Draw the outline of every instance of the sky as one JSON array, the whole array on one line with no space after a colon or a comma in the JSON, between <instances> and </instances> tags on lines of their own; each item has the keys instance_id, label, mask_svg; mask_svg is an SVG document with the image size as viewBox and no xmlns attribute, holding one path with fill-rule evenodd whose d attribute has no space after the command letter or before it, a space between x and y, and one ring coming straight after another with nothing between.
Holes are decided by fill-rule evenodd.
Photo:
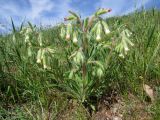
<instances>
[{"instance_id":1,"label":"sky","mask_svg":"<svg viewBox=\"0 0 160 120\"><path fill-rule=\"evenodd\" d=\"M64 20L62 19L68 15L68 10L74 11L81 15L82 18L92 15L98 8L111 8L112 12L108 13L108 17L114 16L118 16L134 12L135 9L139 9L143 6L147 9L154 7L159 8L160 8L160 0L0 0L0 31L5 31L11 22L10 18L12 18L16 25L20 25L23 21L29 21L33 23L33 24L42 25L54 25Z\"/></svg>"}]
</instances>

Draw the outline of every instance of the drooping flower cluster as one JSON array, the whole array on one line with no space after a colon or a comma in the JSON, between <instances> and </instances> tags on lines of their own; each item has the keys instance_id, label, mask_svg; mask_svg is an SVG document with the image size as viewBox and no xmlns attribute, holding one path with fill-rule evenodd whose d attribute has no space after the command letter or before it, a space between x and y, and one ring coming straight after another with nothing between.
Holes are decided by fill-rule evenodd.
<instances>
[{"instance_id":1,"label":"drooping flower cluster","mask_svg":"<svg viewBox=\"0 0 160 120\"><path fill-rule=\"evenodd\" d=\"M31 42L34 36L34 31L35 33L34 29L33 29L29 26L25 27L24 26L20 32L20 33L24 38L24 43L27 49L28 57L31 57L32 55L32 42ZM14 39L13 38L13 40L14 40Z\"/></svg>"},{"instance_id":2,"label":"drooping flower cluster","mask_svg":"<svg viewBox=\"0 0 160 120\"><path fill-rule=\"evenodd\" d=\"M93 21L94 23L94 19L99 17L101 15L111 11L111 9L100 9L90 18L91 19L87 18L82 21L84 22L80 21L80 17L75 13L71 11L68 12L71 14L71 15L65 18L65 21L71 21L66 25L62 25L61 30L61 31L60 35L62 39L71 40L72 38L72 42L75 44L79 43L78 42L78 37L79 33L75 27L76 26L75 23L79 23L83 28L82 32L88 32L85 30L89 29L90 26ZM107 34L111 33L110 32L109 28L106 22L101 20L95 24L91 30L91 34L92 32L95 36L95 40L99 42L100 41L102 40L102 35L103 33Z\"/></svg>"},{"instance_id":3,"label":"drooping flower cluster","mask_svg":"<svg viewBox=\"0 0 160 120\"><path fill-rule=\"evenodd\" d=\"M134 46L134 44L129 40L131 39L129 39L132 33L127 29L123 30L120 34L120 43L116 46L115 50L118 52L120 57L124 58L127 53L129 50L129 46Z\"/></svg>"},{"instance_id":4,"label":"drooping flower cluster","mask_svg":"<svg viewBox=\"0 0 160 120\"><path fill-rule=\"evenodd\" d=\"M49 46L44 47L43 44L43 40L42 33L39 33L38 40L38 41L40 48L37 53L37 57L36 60L37 58L37 63L42 64L44 69L51 69L51 64L50 66L51 60L51 54L52 56L55 52L55 50L54 49L49 47Z\"/></svg>"},{"instance_id":5,"label":"drooping flower cluster","mask_svg":"<svg viewBox=\"0 0 160 120\"><path fill-rule=\"evenodd\" d=\"M109 28L106 22L104 21L100 21L96 23L91 30L91 32L95 37L97 42L100 42L102 39L102 35L104 34L108 35L110 32Z\"/></svg>"}]
</instances>

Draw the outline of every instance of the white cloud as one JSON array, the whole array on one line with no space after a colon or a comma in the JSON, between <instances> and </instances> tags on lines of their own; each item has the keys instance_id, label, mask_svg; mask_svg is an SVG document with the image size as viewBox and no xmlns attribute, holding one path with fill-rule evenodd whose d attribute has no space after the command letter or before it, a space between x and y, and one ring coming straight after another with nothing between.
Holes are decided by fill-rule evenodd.
<instances>
[{"instance_id":1,"label":"white cloud","mask_svg":"<svg viewBox=\"0 0 160 120\"><path fill-rule=\"evenodd\" d=\"M68 14L68 10L71 10L72 9L69 5L71 1L70 0L66 0L62 2L57 3L56 1L47 0L43 0L37 3L37 0L29 0L32 1L32 8L30 12L31 14L31 18L28 18L33 22L37 24L48 25L55 25L57 23L62 22L64 17ZM42 13L47 11L49 12L53 11L55 13L59 13L54 16L48 16L46 17L42 16ZM28 16L30 16L29 14Z\"/></svg>"},{"instance_id":2,"label":"white cloud","mask_svg":"<svg viewBox=\"0 0 160 120\"><path fill-rule=\"evenodd\" d=\"M68 15L68 10L72 10L78 12L79 12L78 9L80 8L73 7L69 4L73 1L71 0L65 0L61 1L55 0L28 0L29 5L28 8L24 7L25 5L19 6L21 5L17 5L18 1L17 2L13 2L14 0L11 2L5 2L1 5L0 14L1 15L0 17L4 17L8 22L6 23L10 23L10 17L19 17L15 21L16 24L21 23L21 22L26 16L26 21L30 21L34 23L34 24L38 24L42 23L44 25L52 24L53 25L59 22L62 22L64 17ZM102 8L112 8L112 12L107 15L110 16L121 15L126 14L132 12L135 10L134 6L133 1L137 1L137 8L140 8L142 5L142 1L144 1L143 5L144 4L145 4L151 0L99 0L99 2L91 4L92 5L88 7L94 7L95 9ZM53 10L53 13L59 13L53 16L44 16L43 12L44 13L47 12L52 13ZM84 18L86 15L85 11L84 13L80 13ZM130 6L129 4L130 2Z\"/></svg>"},{"instance_id":3,"label":"white cloud","mask_svg":"<svg viewBox=\"0 0 160 120\"><path fill-rule=\"evenodd\" d=\"M42 12L46 11L50 11L54 8L55 4L50 0L29 0L29 1L31 5L31 11L28 11L28 15L27 16L32 18L30 19L34 19L33 20L39 17L41 17Z\"/></svg>"},{"instance_id":4,"label":"white cloud","mask_svg":"<svg viewBox=\"0 0 160 120\"><path fill-rule=\"evenodd\" d=\"M10 21L10 17L19 17L18 20L15 20L15 24L17 24L17 25L22 22L25 17L26 19L26 21L30 21L34 23L34 24L38 24L43 23L43 25L51 24L55 24L59 21L62 21L65 16L67 15L69 9L70 11L71 9L71 7L69 5L71 1L69 0L62 1L57 4L56 0L28 0L30 5L27 9L25 8L22 7L24 6L17 7L17 4L15 4L19 1L15 2L11 2L5 3L1 6L0 14L1 14L0 18L1 17L5 18L8 22L7 23L11 22ZM50 14L53 10L54 13L58 13L58 15L51 17L53 16L43 16L43 13L48 12L50 12Z\"/></svg>"}]
</instances>

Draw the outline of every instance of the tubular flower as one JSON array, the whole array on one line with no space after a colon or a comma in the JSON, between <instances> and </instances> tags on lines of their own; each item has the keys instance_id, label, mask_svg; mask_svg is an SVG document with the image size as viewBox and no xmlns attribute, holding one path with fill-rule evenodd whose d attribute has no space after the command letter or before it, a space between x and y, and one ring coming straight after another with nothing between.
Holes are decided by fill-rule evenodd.
<instances>
[{"instance_id":1,"label":"tubular flower","mask_svg":"<svg viewBox=\"0 0 160 120\"><path fill-rule=\"evenodd\" d=\"M102 24L104 28L105 34L109 34L110 32L109 28L106 22L102 21Z\"/></svg>"},{"instance_id":2,"label":"tubular flower","mask_svg":"<svg viewBox=\"0 0 160 120\"><path fill-rule=\"evenodd\" d=\"M15 34L13 34L12 39L14 43L16 42L16 38Z\"/></svg>"},{"instance_id":3,"label":"tubular flower","mask_svg":"<svg viewBox=\"0 0 160 120\"><path fill-rule=\"evenodd\" d=\"M101 37L102 27L100 22L99 22L97 27L96 36L96 40L97 42L101 41Z\"/></svg>"},{"instance_id":4,"label":"tubular flower","mask_svg":"<svg viewBox=\"0 0 160 120\"><path fill-rule=\"evenodd\" d=\"M42 33L39 33L38 40L40 46L42 46L43 45L42 40Z\"/></svg>"},{"instance_id":5,"label":"tubular flower","mask_svg":"<svg viewBox=\"0 0 160 120\"><path fill-rule=\"evenodd\" d=\"M42 49L39 49L37 55L37 63L41 63L41 61Z\"/></svg>"},{"instance_id":6,"label":"tubular flower","mask_svg":"<svg viewBox=\"0 0 160 120\"><path fill-rule=\"evenodd\" d=\"M70 23L67 25L66 38L68 40L70 40L71 36L70 33L71 35L72 29L72 25Z\"/></svg>"},{"instance_id":7,"label":"tubular flower","mask_svg":"<svg viewBox=\"0 0 160 120\"><path fill-rule=\"evenodd\" d=\"M129 49L127 45L124 49L126 52L130 50Z\"/></svg>"},{"instance_id":8,"label":"tubular flower","mask_svg":"<svg viewBox=\"0 0 160 120\"><path fill-rule=\"evenodd\" d=\"M101 41L101 37L99 33L96 37L96 41Z\"/></svg>"},{"instance_id":9,"label":"tubular flower","mask_svg":"<svg viewBox=\"0 0 160 120\"><path fill-rule=\"evenodd\" d=\"M47 67L46 55L45 57L44 55L42 61L43 59L43 68L46 69Z\"/></svg>"},{"instance_id":10,"label":"tubular flower","mask_svg":"<svg viewBox=\"0 0 160 120\"><path fill-rule=\"evenodd\" d=\"M78 41L77 37L77 33L75 31L73 34L73 43L76 44L77 44Z\"/></svg>"},{"instance_id":11,"label":"tubular flower","mask_svg":"<svg viewBox=\"0 0 160 120\"><path fill-rule=\"evenodd\" d=\"M67 40L70 40L70 34L67 34L66 37Z\"/></svg>"},{"instance_id":12,"label":"tubular flower","mask_svg":"<svg viewBox=\"0 0 160 120\"><path fill-rule=\"evenodd\" d=\"M61 28L60 37L63 38L65 37L65 32L66 32L64 27Z\"/></svg>"}]
</instances>

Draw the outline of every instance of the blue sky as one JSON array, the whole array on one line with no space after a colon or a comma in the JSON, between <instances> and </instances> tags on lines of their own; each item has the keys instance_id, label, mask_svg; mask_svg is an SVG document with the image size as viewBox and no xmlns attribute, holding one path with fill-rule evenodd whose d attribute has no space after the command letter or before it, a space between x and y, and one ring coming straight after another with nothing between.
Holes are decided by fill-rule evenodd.
<instances>
[{"instance_id":1,"label":"blue sky","mask_svg":"<svg viewBox=\"0 0 160 120\"><path fill-rule=\"evenodd\" d=\"M64 17L68 15L67 10L72 10L78 12L83 17L89 16L90 15L96 10L99 8L111 8L112 10L113 11L106 16L114 16L126 14L130 13L134 11L136 6L137 9L140 9L144 4L145 8L148 8L155 7L160 8L160 0L0 0L0 29L6 29L2 26L6 26L11 23L10 22L10 18L11 16L16 24L16 25L20 24L23 20L30 21L35 24L49 25L53 25L63 20Z\"/></svg>"}]
</instances>

